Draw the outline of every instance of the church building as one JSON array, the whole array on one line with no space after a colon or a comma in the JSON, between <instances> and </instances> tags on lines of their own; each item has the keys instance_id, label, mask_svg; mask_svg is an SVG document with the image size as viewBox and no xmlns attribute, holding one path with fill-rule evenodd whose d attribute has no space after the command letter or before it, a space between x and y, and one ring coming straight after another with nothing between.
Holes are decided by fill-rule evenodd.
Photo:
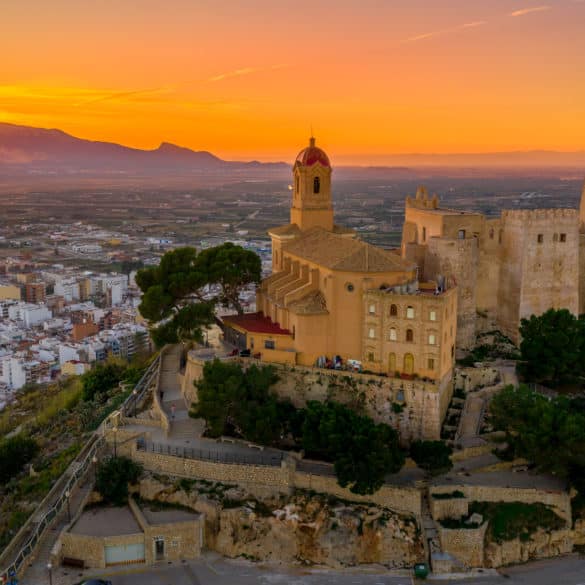
<instances>
[{"instance_id":1,"label":"church building","mask_svg":"<svg viewBox=\"0 0 585 585\"><path fill-rule=\"evenodd\" d=\"M457 289L440 277L430 282L420 282L415 258L403 258L399 251L389 251L360 241L355 231L335 224L331 189L332 167L328 156L311 137L309 145L298 154L293 167L293 184L290 223L268 230L272 243L272 275L263 280L257 291L257 313L224 317L226 339L260 357L262 361L306 366L329 365L359 369L410 379L421 378L443 385L451 381L457 325Z\"/></svg>"}]
</instances>

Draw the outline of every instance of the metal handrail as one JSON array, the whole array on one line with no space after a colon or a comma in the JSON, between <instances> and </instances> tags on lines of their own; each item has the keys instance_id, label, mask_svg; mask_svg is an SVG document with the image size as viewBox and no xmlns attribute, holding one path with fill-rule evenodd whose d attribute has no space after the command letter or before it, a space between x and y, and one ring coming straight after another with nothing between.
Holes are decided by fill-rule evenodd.
<instances>
[{"instance_id":1,"label":"metal handrail","mask_svg":"<svg viewBox=\"0 0 585 585\"><path fill-rule=\"evenodd\" d=\"M0 575L17 574L27 559L33 552L35 547L52 521L62 510L74 488L79 484L81 479L89 468L98 451L102 448L103 438L94 434L83 449L86 453L81 461L76 459L69 466L64 475L70 472L69 479L62 488L53 502L42 516L35 522L35 514L31 515L30 519L21 529L12 541L14 543L18 538L22 538L27 529L30 529L32 524L36 524L24 543L13 557L11 562L5 569L0 571ZM55 494L50 492L37 508L37 513ZM3 556L13 547L12 543L5 550Z\"/></svg>"},{"instance_id":2,"label":"metal handrail","mask_svg":"<svg viewBox=\"0 0 585 585\"><path fill-rule=\"evenodd\" d=\"M280 467L284 456L282 453L274 454L246 454L232 453L211 449L193 448L153 442L138 439L136 445L138 451L142 451L188 459L192 459L212 462L217 463L247 465L254 465Z\"/></svg>"},{"instance_id":3,"label":"metal handrail","mask_svg":"<svg viewBox=\"0 0 585 585\"><path fill-rule=\"evenodd\" d=\"M5 549L0 556L0 567L4 565L4 569L0 570L0 576L4 575L17 574L32 553L48 527L54 519L62 510L67 501L67 493L71 494L89 468L94 458L105 443L104 439L97 431L88 440L80 453L58 480ZM138 382L134 389L139 391L135 394L130 394L122 404L120 410L125 414L130 410L130 403L134 409L138 401L143 399L146 393L150 388L153 377L158 375L160 363L160 353ZM36 521L36 515L47 506L50 501L52 502L42 516ZM17 553L10 555L11 551L25 538ZM69 473L69 479L59 491L59 484ZM11 556L11 561L5 560L7 556Z\"/></svg>"}]
</instances>

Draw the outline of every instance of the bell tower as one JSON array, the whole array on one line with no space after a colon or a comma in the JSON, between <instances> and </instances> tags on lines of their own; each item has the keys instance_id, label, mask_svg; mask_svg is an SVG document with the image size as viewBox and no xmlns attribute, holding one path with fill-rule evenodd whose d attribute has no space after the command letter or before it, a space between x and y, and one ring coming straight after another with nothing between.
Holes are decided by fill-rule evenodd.
<instances>
[{"instance_id":1,"label":"bell tower","mask_svg":"<svg viewBox=\"0 0 585 585\"><path fill-rule=\"evenodd\" d=\"M332 168L328 157L324 151L315 145L315 138L311 137L309 146L300 152L295 161L293 169L293 199L291 209L291 223L296 225L303 231L316 227L320 227L329 231L333 231L333 211L331 189L331 180Z\"/></svg>"}]
</instances>

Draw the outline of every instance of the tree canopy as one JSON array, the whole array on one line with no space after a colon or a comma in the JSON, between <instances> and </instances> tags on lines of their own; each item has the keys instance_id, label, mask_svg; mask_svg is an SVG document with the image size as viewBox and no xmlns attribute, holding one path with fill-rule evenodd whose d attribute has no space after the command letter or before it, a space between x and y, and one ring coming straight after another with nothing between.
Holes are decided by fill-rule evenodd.
<instances>
[{"instance_id":1,"label":"tree canopy","mask_svg":"<svg viewBox=\"0 0 585 585\"><path fill-rule=\"evenodd\" d=\"M399 449L397 432L386 424L375 424L372 419L356 412L347 406L331 401L323 403L316 401L308 402L305 409L297 409L289 400L280 400L270 389L277 379L273 368L252 366L244 371L238 363L216 361L205 364L202 378L196 382L198 402L192 406L191 416L205 418L207 425L207 434L214 437L225 435L239 436L258 443L284 448L292 446L304 449L308 456L332 462L340 485L360 494L374 493L383 484L385 474L398 472L404 463L404 453Z\"/></svg>"},{"instance_id":2,"label":"tree canopy","mask_svg":"<svg viewBox=\"0 0 585 585\"><path fill-rule=\"evenodd\" d=\"M96 366L81 377L82 385L82 395L84 401L89 401L96 400L100 401L104 400L109 390L118 385L123 378L126 368L122 363L113 361L95 365Z\"/></svg>"},{"instance_id":3,"label":"tree canopy","mask_svg":"<svg viewBox=\"0 0 585 585\"><path fill-rule=\"evenodd\" d=\"M96 472L96 488L105 502L118 506L126 504L129 492L128 485L137 483L142 473L142 467L131 459L124 457L109 457L101 462Z\"/></svg>"},{"instance_id":4,"label":"tree canopy","mask_svg":"<svg viewBox=\"0 0 585 585\"><path fill-rule=\"evenodd\" d=\"M417 466L433 475L436 475L447 472L454 466L450 457L452 453L452 448L443 441L438 440L434 441L424 441L420 440L412 443L410 451L412 459L416 462Z\"/></svg>"},{"instance_id":5,"label":"tree canopy","mask_svg":"<svg viewBox=\"0 0 585 585\"><path fill-rule=\"evenodd\" d=\"M533 315L528 319L521 319L520 333L522 338L520 346L521 358L520 371L528 381L542 382L552 386L574 382L585 373L585 321L577 318L566 309L550 309L538 317Z\"/></svg>"},{"instance_id":6,"label":"tree canopy","mask_svg":"<svg viewBox=\"0 0 585 585\"><path fill-rule=\"evenodd\" d=\"M22 470L24 466L29 462L38 454L39 446L35 439L20 434L13 437L0 440L0 484L6 483Z\"/></svg>"},{"instance_id":7,"label":"tree canopy","mask_svg":"<svg viewBox=\"0 0 585 585\"><path fill-rule=\"evenodd\" d=\"M203 328L213 322L215 304L233 308L239 313L244 312L238 297L242 288L248 284L260 282L261 273L261 262L259 257L253 252L228 242L222 245L205 250L198 254L194 247L185 247L167 252L162 258L159 266L146 268L137 273L136 282L144 294L139 309L141 314L151 323L153 340L158 346L186 339L201 341Z\"/></svg>"},{"instance_id":8,"label":"tree canopy","mask_svg":"<svg viewBox=\"0 0 585 585\"><path fill-rule=\"evenodd\" d=\"M562 396L552 399L539 394L524 386L517 388L508 386L493 398L489 406L490 420L495 429L506 431L508 443L516 455L532 461L540 470L552 473L570 481L578 488L585 475L585 411L581 402Z\"/></svg>"}]
</instances>

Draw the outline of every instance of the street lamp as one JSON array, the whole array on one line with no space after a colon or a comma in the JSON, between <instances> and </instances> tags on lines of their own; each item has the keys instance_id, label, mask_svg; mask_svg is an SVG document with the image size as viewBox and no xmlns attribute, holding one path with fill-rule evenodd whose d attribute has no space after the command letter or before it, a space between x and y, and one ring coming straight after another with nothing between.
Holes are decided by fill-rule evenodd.
<instances>
[{"instance_id":1,"label":"street lamp","mask_svg":"<svg viewBox=\"0 0 585 585\"><path fill-rule=\"evenodd\" d=\"M98 459L96 455L94 454L92 458L93 470L93 476L94 484L95 484L97 477L97 465Z\"/></svg>"},{"instance_id":2,"label":"street lamp","mask_svg":"<svg viewBox=\"0 0 585 585\"><path fill-rule=\"evenodd\" d=\"M49 576L49 585L52 585L52 565L50 562L47 564L47 568Z\"/></svg>"},{"instance_id":3,"label":"street lamp","mask_svg":"<svg viewBox=\"0 0 585 585\"><path fill-rule=\"evenodd\" d=\"M112 430L114 438L114 458L118 457L117 456L117 434L118 428L116 427L115 426Z\"/></svg>"},{"instance_id":4,"label":"street lamp","mask_svg":"<svg viewBox=\"0 0 585 585\"><path fill-rule=\"evenodd\" d=\"M134 418L136 418L137 408L137 395L138 393L135 387L132 391L132 395L134 396Z\"/></svg>"},{"instance_id":5,"label":"street lamp","mask_svg":"<svg viewBox=\"0 0 585 585\"><path fill-rule=\"evenodd\" d=\"M68 490L66 490L65 495L67 503L68 523L71 523L71 517L70 502L70 498L71 492Z\"/></svg>"}]
</instances>

